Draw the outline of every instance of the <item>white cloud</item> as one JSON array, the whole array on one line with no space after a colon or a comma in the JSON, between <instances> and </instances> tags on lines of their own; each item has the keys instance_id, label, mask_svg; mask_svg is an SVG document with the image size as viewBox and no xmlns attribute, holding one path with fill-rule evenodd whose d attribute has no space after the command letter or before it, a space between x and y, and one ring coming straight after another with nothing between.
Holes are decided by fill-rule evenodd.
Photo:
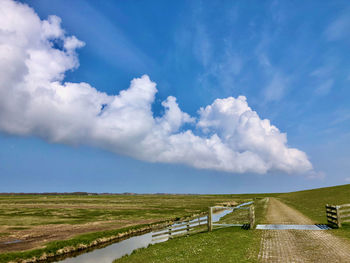
<instances>
[{"instance_id":1,"label":"white cloud","mask_svg":"<svg viewBox=\"0 0 350 263\"><path fill-rule=\"evenodd\" d=\"M312 166L304 152L288 147L286 134L282 133L266 119L262 120L248 105L245 97L218 99L212 104L200 109L198 120L181 111L174 97L169 96L162 104L165 109L163 116L154 118L151 108L157 91L155 83L146 75L132 80L129 88L116 95L108 95L95 89L87 83L74 83L64 82L65 71L75 69L79 64L75 50L85 44L73 36L67 36L60 24L61 20L55 16L51 16L46 20L41 21L34 11L26 5L7 0L2 0L0 4L0 130L9 134L38 136L52 142L78 145L87 144L146 161L157 162L180 163L199 168L211 169L239 173L251 172L260 173L277 170L290 173L311 171ZM183 128L186 123L197 127L196 134L192 130ZM56 48L51 41L62 41L62 49Z\"/></svg>"},{"instance_id":2,"label":"white cloud","mask_svg":"<svg viewBox=\"0 0 350 263\"><path fill-rule=\"evenodd\" d=\"M348 178L345 178L345 182L346 182L350 183L350 177L346 177Z\"/></svg>"}]
</instances>

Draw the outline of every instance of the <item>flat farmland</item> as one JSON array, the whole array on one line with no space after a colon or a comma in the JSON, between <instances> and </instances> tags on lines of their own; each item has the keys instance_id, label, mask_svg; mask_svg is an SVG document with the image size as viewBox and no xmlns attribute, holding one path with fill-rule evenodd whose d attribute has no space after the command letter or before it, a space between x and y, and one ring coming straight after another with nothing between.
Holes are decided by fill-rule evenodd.
<instances>
[{"instance_id":1,"label":"flat farmland","mask_svg":"<svg viewBox=\"0 0 350 263\"><path fill-rule=\"evenodd\" d=\"M235 200L238 203L249 199L249 195L238 196L234 195L90 195L0 195L0 253L12 252L44 247L45 243L50 241L70 239L79 234L118 229L132 226L156 223L201 213L207 210L208 206Z\"/></svg>"}]
</instances>

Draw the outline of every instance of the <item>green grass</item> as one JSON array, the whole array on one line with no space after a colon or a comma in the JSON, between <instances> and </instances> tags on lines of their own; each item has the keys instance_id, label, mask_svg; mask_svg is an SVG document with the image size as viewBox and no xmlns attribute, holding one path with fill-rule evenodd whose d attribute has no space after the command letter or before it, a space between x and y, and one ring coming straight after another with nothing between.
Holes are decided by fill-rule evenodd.
<instances>
[{"instance_id":1,"label":"green grass","mask_svg":"<svg viewBox=\"0 0 350 263\"><path fill-rule=\"evenodd\" d=\"M195 262L206 262L210 263L215 262L257 262L257 247L259 247L260 235L259 231L243 230L238 227L231 227L229 228L219 229L212 232L201 233L186 237L175 238L166 242L152 245L145 249L136 250L130 255L114 261L114 263L142 263L147 262L158 263L184 262L188 263Z\"/></svg>"},{"instance_id":2,"label":"green grass","mask_svg":"<svg viewBox=\"0 0 350 263\"><path fill-rule=\"evenodd\" d=\"M233 212L226 215L226 216L222 217L218 223L227 224L234 224L238 223L245 224L249 224L249 210L245 209L237 209L239 210L234 210ZM255 212L255 219L256 223L260 223L265 217L266 210L267 206L267 198L255 198L254 202ZM250 206L244 206L247 208Z\"/></svg>"},{"instance_id":3,"label":"green grass","mask_svg":"<svg viewBox=\"0 0 350 263\"><path fill-rule=\"evenodd\" d=\"M266 212L266 196L278 198L287 204L295 208L318 223L326 223L325 204L337 204L350 203L350 185L338 186L290 193L276 194L215 195L127 195L79 196L75 195L47 196L40 195L8 196L0 196L0 225L6 226L0 236L11 234L11 230L20 231L35 226L55 224L79 224L108 221L133 223L143 219L149 219L156 222L192 215L207 211L208 207L222 202L236 200L239 204L249 199L254 199L255 203L256 223L262 222ZM176 262L254 262L258 251L260 236L260 231L249 231L238 228L226 228L207 233L198 234L188 237L178 238L137 251L130 256L119 260L117 262ZM89 243L97 238L111 236L126 230L121 229L117 230L104 231L80 235L68 240L63 240L47 243L46 247L29 251L0 254L0 263L21 258L39 257L44 253L52 253L63 247ZM246 211L241 210L238 214L233 214L224 218L226 223L238 222L246 218ZM343 229L333 230L336 235L350 238L350 226L346 225Z\"/></svg>"},{"instance_id":4,"label":"green grass","mask_svg":"<svg viewBox=\"0 0 350 263\"><path fill-rule=\"evenodd\" d=\"M261 232L262 231L248 231L237 228L217 229L210 233L203 233L188 237L180 237L164 243L153 245L146 249L142 249L138 250L131 255L115 261L115 263L132 262L130 263L145 262L256 262ZM350 185L338 186L297 192L278 194L272 194L250 195L255 201L256 222L259 223L263 221L265 217L267 204L265 196L277 197L284 202L300 211L307 216L319 223L326 223L325 204L337 204L350 203ZM238 210L222 218L221 223L235 223L247 221L247 210ZM341 229L331 230L335 235L343 237L350 238L350 226L346 225Z\"/></svg>"},{"instance_id":5,"label":"green grass","mask_svg":"<svg viewBox=\"0 0 350 263\"><path fill-rule=\"evenodd\" d=\"M262 223L265 220L267 208L268 202L268 198L257 198L259 199L255 199L255 223L258 224Z\"/></svg>"},{"instance_id":6,"label":"green grass","mask_svg":"<svg viewBox=\"0 0 350 263\"><path fill-rule=\"evenodd\" d=\"M205 211L207 211L208 206L212 206L220 202L238 200L247 197L236 195L121 195L99 196L71 196L67 195L57 196L40 196L36 195L12 196L0 196L0 224L12 227L23 227L53 224L82 224L92 222L119 220L140 220L145 219L158 220L171 219L177 217L187 216Z\"/></svg>"},{"instance_id":7,"label":"green grass","mask_svg":"<svg viewBox=\"0 0 350 263\"><path fill-rule=\"evenodd\" d=\"M327 222L325 210L325 205L327 204L342 205L340 204L350 203L350 184L344 185L331 187L308 190L281 194L277 197L282 201L290 206L295 208L313 220L317 223L321 223L326 224Z\"/></svg>"},{"instance_id":8,"label":"green grass","mask_svg":"<svg viewBox=\"0 0 350 263\"><path fill-rule=\"evenodd\" d=\"M179 237L163 243L153 245L145 249L141 249L136 251L129 256L124 257L115 261L115 263L132 262L130 263L145 262L234 262L257 262L257 257L260 239L261 231L244 230L239 227L229 227L231 228L214 229L213 232L200 233L187 237ZM220 219L219 223L248 223L248 210L238 209ZM259 222L263 220L265 216L266 204L266 198L255 199L256 220Z\"/></svg>"},{"instance_id":9,"label":"green grass","mask_svg":"<svg viewBox=\"0 0 350 263\"><path fill-rule=\"evenodd\" d=\"M0 233L3 237L12 231L21 231L35 226L55 224L82 224L92 222L101 222L105 221L114 222L121 222L121 224L133 223L138 224L138 220L151 220L155 222L161 222L192 215L207 211L208 207L221 202L236 200L239 204L243 202L247 199L248 195L139 195L81 196L71 195L53 196L31 195L19 196L11 195L9 196L0 196L0 225L4 226L3 234ZM69 246L76 246L80 244L87 244L98 238L111 236L117 233L122 232L126 229L119 229L119 230L95 232L77 236L68 240L60 240L48 243L43 248L22 252L15 252L0 254L0 262L5 262L16 259L23 258L39 257L44 253L53 253L59 249Z\"/></svg>"}]
</instances>

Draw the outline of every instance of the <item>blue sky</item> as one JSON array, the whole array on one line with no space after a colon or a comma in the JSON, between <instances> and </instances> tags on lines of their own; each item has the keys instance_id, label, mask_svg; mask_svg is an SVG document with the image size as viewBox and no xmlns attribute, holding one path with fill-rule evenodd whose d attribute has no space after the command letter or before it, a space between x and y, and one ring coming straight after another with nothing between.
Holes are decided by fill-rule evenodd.
<instances>
[{"instance_id":1,"label":"blue sky","mask_svg":"<svg viewBox=\"0 0 350 263\"><path fill-rule=\"evenodd\" d=\"M263 174L249 172L239 173L208 169L200 169L179 163L153 163L83 144L53 143L35 134L20 136L4 131L0 134L0 192L86 191L93 192L121 192L226 193L287 191L349 183L350 179L350 28L350 7L348 1L124 1L93 1L38 0L25 2L44 20L50 15L56 15L62 19L62 27L67 34L75 36L86 44L77 51L80 66L66 72L64 81L88 83L99 91L112 95L128 88L132 79L147 74L157 85L158 92L152 105L153 116L162 116L164 110L161 104L170 95L176 97L181 110L195 117L199 108L212 104L214 100L244 95L250 107L259 114L261 119L267 119L288 137L288 146L298 149L306 153L317 176L289 174L283 171L270 171Z\"/></svg>"}]
</instances>

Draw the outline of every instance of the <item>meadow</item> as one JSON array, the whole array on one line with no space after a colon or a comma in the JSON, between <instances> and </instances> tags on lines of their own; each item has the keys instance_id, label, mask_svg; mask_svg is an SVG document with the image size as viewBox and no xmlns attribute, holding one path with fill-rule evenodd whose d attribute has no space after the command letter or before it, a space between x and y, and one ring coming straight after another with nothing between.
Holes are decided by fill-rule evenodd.
<instances>
[{"instance_id":1,"label":"meadow","mask_svg":"<svg viewBox=\"0 0 350 263\"><path fill-rule=\"evenodd\" d=\"M250 199L248 195L118 195L0 195L0 262L5 262L10 259L26 258L35 256L39 258L42 253L53 253L64 247L90 243L98 238L108 237L129 230L199 214L207 211L208 207L225 202L236 200L238 204ZM22 242L7 243L17 240Z\"/></svg>"},{"instance_id":2,"label":"meadow","mask_svg":"<svg viewBox=\"0 0 350 263\"><path fill-rule=\"evenodd\" d=\"M274 197L303 213L317 223L326 223L325 204L337 204L350 203L350 184L332 187L287 193L264 194L216 195L48 195L0 195L0 262L6 262L23 258L39 257L45 253L55 253L59 250L66 247L75 247L90 243L95 240L108 237L147 226L200 214L208 211L208 207L228 202L242 203L251 200L255 200L256 223L264 222L267 205L267 197ZM217 229L210 233L205 232L186 237L175 238L167 242L150 246L149 248L137 250L130 256L118 260L115 262L140 262L140 257L145 262L152 257L152 262L163 262L166 257L168 262L196 262L200 258L202 262L255 262L257 258L261 232L233 227L234 228ZM230 214L221 219L223 223L232 223L245 221L247 214L247 210L243 210ZM335 235L350 238L350 227L346 224L342 229L332 230ZM14 240L20 240L23 242L8 244L4 243Z\"/></svg>"}]
</instances>

